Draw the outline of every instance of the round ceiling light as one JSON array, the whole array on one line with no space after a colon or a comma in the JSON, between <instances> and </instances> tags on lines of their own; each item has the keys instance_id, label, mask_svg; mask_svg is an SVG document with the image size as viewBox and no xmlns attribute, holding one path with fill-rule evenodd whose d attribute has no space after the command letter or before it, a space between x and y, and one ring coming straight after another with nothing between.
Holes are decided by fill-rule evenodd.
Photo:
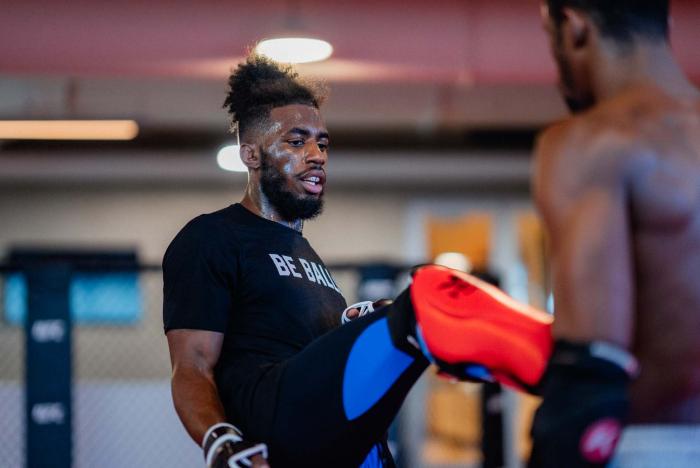
<instances>
[{"instance_id":1,"label":"round ceiling light","mask_svg":"<svg viewBox=\"0 0 700 468\"><path fill-rule=\"evenodd\" d=\"M241 160L240 155L240 145L229 145L220 149L217 155L217 162L220 168L227 171L238 172L247 172L248 170Z\"/></svg>"},{"instance_id":2,"label":"round ceiling light","mask_svg":"<svg viewBox=\"0 0 700 468\"><path fill-rule=\"evenodd\" d=\"M332 45L324 40L299 37L286 37L263 40L256 46L255 51L260 54L266 56L275 61L286 63L306 63L320 61L324 60L330 57L333 51Z\"/></svg>"}]
</instances>

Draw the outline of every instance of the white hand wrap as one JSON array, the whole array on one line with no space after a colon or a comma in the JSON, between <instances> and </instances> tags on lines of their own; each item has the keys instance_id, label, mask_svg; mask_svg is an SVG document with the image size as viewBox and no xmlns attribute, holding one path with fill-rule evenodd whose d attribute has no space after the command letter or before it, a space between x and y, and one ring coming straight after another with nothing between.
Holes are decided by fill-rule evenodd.
<instances>
[{"instance_id":1,"label":"white hand wrap","mask_svg":"<svg viewBox=\"0 0 700 468\"><path fill-rule=\"evenodd\" d=\"M202 446L204 453L207 468L226 466L230 468L235 468L252 466L252 456L259 455L266 459L268 455L267 446L264 444L252 444L243 440L241 431L234 426L228 423L217 423L209 428L206 433L203 440Z\"/></svg>"},{"instance_id":2,"label":"white hand wrap","mask_svg":"<svg viewBox=\"0 0 700 468\"><path fill-rule=\"evenodd\" d=\"M355 319L366 315L370 313L374 312L373 301L362 301L349 306L343 311L341 318L341 323L344 324L348 323ZM358 309L359 313L355 318L349 318L347 314L351 309Z\"/></svg>"}]
</instances>

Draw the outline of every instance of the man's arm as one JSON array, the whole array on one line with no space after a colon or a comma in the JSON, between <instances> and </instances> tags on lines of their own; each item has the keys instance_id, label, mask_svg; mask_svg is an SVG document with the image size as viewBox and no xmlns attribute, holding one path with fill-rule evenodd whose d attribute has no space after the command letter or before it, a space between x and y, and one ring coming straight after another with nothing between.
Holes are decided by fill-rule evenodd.
<instances>
[{"instance_id":1,"label":"man's arm","mask_svg":"<svg viewBox=\"0 0 700 468\"><path fill-rule=\"evenodd\" d=\"M167 336L173 372L172 377L172 392L175 408L188 433L196 443L204 448L207 466L250 466L248 460L252 461L252 466L261 468L266 467L267 448L262 444L251 444L241 440L241 435L225 422L225 413L219 397L214 378L213 370L219 358L223 341L223 333L200 330L177 329L168 331ZM220 443L227 437L232 438L228 442Z\"/></svg>"},{"instance_id":2,"label":"man's arm","mask_svg":"<svg viewBox=\"0 0 700 468\"><path fill-rule=\"evenodd\" d=\"M570 138L571 130L556 128L543 135L539 142L536 157L535 193L537 206L544 219L551 247L555 318L553 333L555 338L577 341L605 340L624 348L630 348L634 324L633 301L634 270L631 240L627 179L629 157L619 153L620 149L604 151L605 145L584 137Z\"/></svg>"},{"instance_id":3,"label":"man's arm","mask_svg":"<svg viewBox=\"0 0 700 468\"><path fill-rule=\"evenodd\" d=\"M170 330L167 335L172 367L172 392L174 404L178 415L190 436L201 447L206 430L213 425L225 421L225 415L214 380L213 370L219 357L223 340L223 333L199 330Z\"/></svg>"},{"instance_id":4,"label":"man's arm","mask_svg":"<svg viewBox=\"0 0 700 468\"><path fill-rule=\"evenodd\" d=\"M611 459L627 418L628 404L627 386L638 370L636 360L629 352L634 329L634 271L627 183L629 160L617 139L613 148L599 135L587 135L576 128L556 127L541 138L536 156L535 198L546 225L551 248L555 309L553 352L540 386L543 402L535 415L532 428L533 448L529 468L602 467Z\"/></svg>"}]
</instances>

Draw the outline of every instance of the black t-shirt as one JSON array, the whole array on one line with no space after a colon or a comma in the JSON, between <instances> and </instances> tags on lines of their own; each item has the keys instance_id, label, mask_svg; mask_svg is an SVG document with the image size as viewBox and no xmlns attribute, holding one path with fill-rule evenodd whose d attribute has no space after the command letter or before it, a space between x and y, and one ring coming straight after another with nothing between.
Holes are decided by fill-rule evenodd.
<instances>
[{"instance_id":1,"label":"black t-shirt","mask_svg":"<svg viewBox=\"0 0 700 468\"><path fill-rule=\"evenodd\" d=\"M268 373L270 367L294 355L324 333L340 325L340 318L346 302L326 267L304 237L297 231L255 215L238 203L213 213L199 216L188 223L170 244L163 261L164 291L164 331L175 329L198 329L225 333L222 350L215 372L220 395L229 416L234 419L260 418L258 414L242 414L254 410L257 401L262 401L256 393L274 391L276 373Z\"/></svg>"}]
</instances>

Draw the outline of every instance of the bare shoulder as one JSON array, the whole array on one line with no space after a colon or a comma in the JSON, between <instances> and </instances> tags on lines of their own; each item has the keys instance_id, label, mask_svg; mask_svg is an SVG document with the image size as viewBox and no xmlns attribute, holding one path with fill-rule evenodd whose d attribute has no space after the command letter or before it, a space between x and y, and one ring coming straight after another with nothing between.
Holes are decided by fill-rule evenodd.
<instances>
[{"instance_id":1,"label":"bare shoulder","mask_svg":"<svg viewBox=\"0 0 700 468\"><path fill-rule=\"evenodd\" d=\"M538 136L535 146L533 168L532 191L535 204L547 223L551 223L556 213L565 210L573 197L572 188L575 184L575 178L572 172L571 164L578 164L575 157L574 148L581 132L581 124L577 119L571 118L553 125L546 129Z\"/></svg>"},{"instance_id":2,"label":"bare shoulder","mask_svg":"<svg viewBox=\"0 0 700 468\"><path fill-rule=\"evenodd\" d=\"M610 145L612 141L610 129L598 124L599 119L587 115L579 117L573 117L549 127L540 134L535 145L535 175L536 189L553 190L561 195L575 191L587 179L586 175L601 159L598 155L604 151L604 145Z\"/></svg>"},{"instance_id":3,"label":"bare shoulder","mask_svg":"<svg viewBox=\"0 0 700 468\"><path fill-rule=\"evenodd\" d=\"M548 128L539 136L535 151L533 188L536 202L540 207L558 210L575 201L582 191L588 190L592 187L606 187L611 189L624 183L631 159L640 154L639 143L634 137L635 132L628 123L606 109L596 109L580 116L576 116Z\"/></svg>"},{"instance_id":4,"label":"bare shoulder","mask_svg":"<svg viewBox=\"0 0 700 468\"><path fill-rule=\"evenodd\" d=\"M600 106L580 116L569 119L566 123L557 125L546 131L543 136L543 144L558 150L559 157L578 158L587 166L594 165L609 161L613 162L633 156L644 146L645 139L641 130L641 124L637 117L630 117L637 111L605 106Z\"/></svg>"}]
</instances>

